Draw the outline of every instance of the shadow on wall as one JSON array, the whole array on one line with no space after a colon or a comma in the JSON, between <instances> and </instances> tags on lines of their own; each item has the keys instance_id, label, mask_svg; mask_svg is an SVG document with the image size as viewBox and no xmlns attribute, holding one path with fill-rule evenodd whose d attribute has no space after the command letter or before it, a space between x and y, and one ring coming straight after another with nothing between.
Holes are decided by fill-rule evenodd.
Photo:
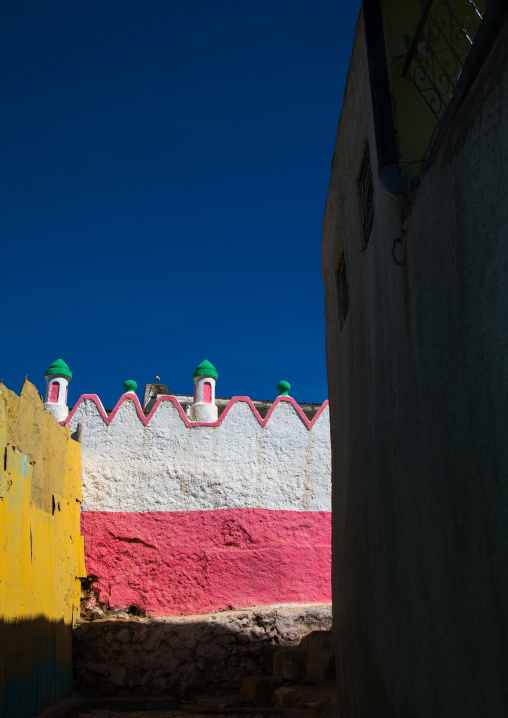
<instances>
[{"instance_id":1,"label":"shadow on wall","mask_svg":"<svg viewBox=\"0 0 508 718\"><path fill-rule=\"evenodd\" d=\"M71 691L73 681L72 660L72 645L71 626L63 621L52 621L43 617L9 621L0 620L0 715L4 718L29 718L43 709L56 703L65 694Z\"/></svg>"},{"instance_id":2,"label":"shadow on wall","mask_svg":"<svg viewBox=\"0 0 508 718\"><path fill-rule=\"evenodd\" d=\"M203 693L222 695L237 691L246 675L271 675L274 653L279 647L298 645L302 637L313 630L331 628L330 606L325 603L308 606L276 607L234 611L183 618L127 618L108 618L78 625L74 631L74 663L77 686L82 692L95 697L150 696L172 696L182 701Z\"/></svg>"}]
</instances>

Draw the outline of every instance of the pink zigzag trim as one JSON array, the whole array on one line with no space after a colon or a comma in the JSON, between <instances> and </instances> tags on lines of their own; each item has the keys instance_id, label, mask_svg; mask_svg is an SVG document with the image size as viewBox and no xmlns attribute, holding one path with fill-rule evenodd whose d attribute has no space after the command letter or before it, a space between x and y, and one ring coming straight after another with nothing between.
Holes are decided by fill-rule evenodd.
<instances>
[{"instance_id":1,"label":"pink zigzag trim","mask_svg":"<svg viewBox=\"0 0 508 718\"><path fill-rule=\"evenodd\" d=\"M108 417L98 396L94 394L85 394L80 397L67 418L59 423L63 425L68 424L74 415L77 409L84 400L90 400L94 402L104 422L109 426L124 401L129 400L134 402L139 418L146 427L162 401L168 401L174 404L186 426L191 427L206 426L211 427L220 425L233 405L237 402L246 402L261 426L264 427L270 418L276 406L282 401L291 403L307 428L311 428L329 403L326 399L310 422L295 400L291 397L280 396L275 399L264 420L259 414L250 398L243 396L233 397L229 402L218 420L214 422L190 422L175 396L160 396L148 416L144 415L137 394L126 393L122 395L114 408Z\"/></svg>"}]
</instances>

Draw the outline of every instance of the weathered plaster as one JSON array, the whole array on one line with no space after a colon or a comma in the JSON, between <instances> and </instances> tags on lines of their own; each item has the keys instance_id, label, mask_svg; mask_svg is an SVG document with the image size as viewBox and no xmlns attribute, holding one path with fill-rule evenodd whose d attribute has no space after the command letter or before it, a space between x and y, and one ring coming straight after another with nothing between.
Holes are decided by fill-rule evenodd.
<instances>
[{"instance_id":1,"label":"weathered plaster","mask_svg":"<svg viewBox=\"0 0 508 718\"><path fill-rule=\"evenodd\" d=\"M292 397L277 398L264 420L247 397L233 398L215 423L189 422L176 398L162 395L146 418L135 395L125 394L108 418L95 395L81 396L67 421L72 432L82 425L83 532L86 536L87 572L96 576L100 600L113 607L140 606L153 615L177 615L253 605L330 600L330 445L327 401L310 423Z\"/></svg>"},{"instance_id":2,"label":"weathered plaster","mask_svg":"<svg viewBox=\"0 0 508 718\"><path fill-rule=\"evenodd\" d=\"M230 509L213 511L187 511L150 513L86 512L82 514L82 531L84 535L88 574L98 576L97 587L99 601L111 607L139 606L152 615L184 615L256 605L296 602L331 602L330 569L331 517L329 512L267 511L258 509Z\"/></svg>"},{"instance_id":3,"label":"weathered plaster","mask_svg":"<svg viewBox=\"0 0 508 718\"><path fill-rule=\"evenodd\" d=\"M195 376L194 381L195 386L194 393L194 402L189 409L189 417L192 421L203 422L213 422L217 420L218 416L218 409L215 403L215 387L216 381L213 376Z\"/></svg>"},{"instance_id":4,"label":"weathered plaster","mask_svg":"<svg viewBox=\"0 0 508 718\"><path fill-rule=\"evenodd\" d=\"M508 574L505 567L508 554L508 361L508 184L508 29L505 25L414 197L396 200L379 186L363 23L360 16L339 126L323 226L323 274L325 289L328 371L333 453L333 542L334 634L338 672L339 713L360 718L375 716L428 716L504 718L508 713L506 678L508 671ZM361 202L357 182L368 140L370 146L374 187L374 222L367 248L363 247ZM336 275L337 260L344 251L349 283L349 314L339 332Z\"/></svg>"},{"instance_id":5,"label":"weathered plaster","mask_svg":"<svg viewBox=\"0 0 508 718\"><path fill-rule=\"evenodd\" d=\"M184 511L235 508L254 508L305 511L330 511L330 460L328 408L326 403L310 423L293 399L277 398L266 419L262 419L246 397L234 399L215 423L206 425L190 422L175 399L161 396L148 418L142 414L137 397L128 394L123 396L110 417L106 417L97 397L85 394L80 400L67 420L72 433L80 422L83 426L82 447L83 511Z\"/></svg>"},{"instance_id":6,"label":"weathered plaster","mask_svg":"<svg viewBox=\"0 0 508 718\"><path fill-rule=\"evenodd\" d=\"M79 532L81 488L80 483L80 447L43 407L35 387L26 380L19 397L0 384L0 715L4 718L29 718L47 706L59 700L72 686L72 661L71 626L79 610L80 578L85 573L83 539Z\"/></svg>"},{"instance_id":7,"label":"weathered plaster","mask_svg":"<svg viewBox=\"0 0 508 718\"><path fill-rule=\"evenodd\" d=\"M66 376L60 375L48 375L45 377L46 381L46 393L44 406L56 419L58 422L62 422L68 417L69 411L67 405L67 393L69 380ZM59 388L57 401L51 400L51 389L54 384L57 384Z\"/></svg>"}]
</instances>

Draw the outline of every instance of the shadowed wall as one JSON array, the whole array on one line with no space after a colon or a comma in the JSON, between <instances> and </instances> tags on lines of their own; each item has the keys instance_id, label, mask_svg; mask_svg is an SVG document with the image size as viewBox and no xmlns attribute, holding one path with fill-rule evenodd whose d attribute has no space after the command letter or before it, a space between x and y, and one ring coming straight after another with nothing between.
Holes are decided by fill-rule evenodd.
<instances>
[{"instance_id":1,"label":"shadowed wall","mask_svg":"<svg viewBox=\"0 0 508 718\"><path fill-rule=\"evenodd\" d=\"M508 280L508 133L508 34L505 26L416 193L412 197L392 198L379 184L363 22L360 15L340 120L323 226L323 273L325 289L333 486L332 563L334 629L340 711L345 718L422 718L430 716L504 718L508 713L506 678L508 671L508 587L506 563L508 552L508 441ZM373 220L371 236L365 242L359 177L367 155L371 157L373 184ZM347 267L348 314L340 316L339 266ZM394 94L394 113L405 99Z\"/></svg>"}]
</instances>

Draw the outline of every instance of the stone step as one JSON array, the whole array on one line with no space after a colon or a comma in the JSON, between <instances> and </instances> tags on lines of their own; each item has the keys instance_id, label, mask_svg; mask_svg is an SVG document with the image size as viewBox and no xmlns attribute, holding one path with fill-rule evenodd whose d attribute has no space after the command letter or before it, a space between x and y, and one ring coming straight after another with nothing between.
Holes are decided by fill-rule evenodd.
<instances>
[{"instance_id":1,"label":"stone step","mask_svg":"<svg viewBox=\"0 0 508 718\"><path fill-rule=\"evenodd\" d=\"M274 691L282 684L282 678L275 676L248 676L244 678L240 691L240 698L256 706L264 706L268 707L272 705L274 701Z\"/></svg>"},{"instance_id":2,"label":"stone step","mask_svg":"<svg viewBox=\"0 0 508 718\"><path fill-rule=\"evenodd\" d=\"M273 708L267 709L253 708L247 709L225 710L221 712L213 711L204 712L200 711L195 713L191 710L181 709L161 711L157 710L141 711L136 710L127 712L107 709L95 708L82 712L74 713L68 718L245 718L315 718L308 710L300 708Z\"/></svg>"},{"instance_id":3,"label":"stone step","mask_svg":"<svg viewBox=\"0 0 508 718\"><path fill-rule=\"evenodd\" d=\"M305 682L307 674L307 662L310 656L310 651L298 648L282 648L277 651L274 656L273 671L273 675L288 681L297 682Z\"/></svg>"},{"instance_id":4,"label":"stone step","mask_svg":"<svg viewBox=\"0 0 508 718\"><path fill-rule=\"evenodd\" d=\"M282 686L275 690L275 696L276 698L275 707L286 708L298 708L320 714L325 713L332 704L336 695L336 686L334 682L330 682L325 684L317 686L302 685Z\"/></svg>"},{"instance_id":5,"label":"stone step","mask_svg":"<svg viewBox=\"0 0 508 718\"><path fill-rule=\"evenodd\" d=\"M238 694L227 696L212 696L206 695L197 697L196 699L188 703L182 704L181 708L186 711L198 713L219 712L239 710L245 708L250 709L249 701Z\"/></svg>"},{"instance_id":6,"label":"stone step","mask_svg":"<svg viewBox=\"0 0 508 718\"><path fill-rule=\"evenodd\" d=\"M302 706L249 706L237 704L235 706L234 695L226 701L218 699L215 706L212 700L202 702L199 700L195 703L180 706L179 711L190 716L210 716L214 718L240 718L244 716L247 718L315 718L315 716L309 716L308 710ZM272 699L275 701L275 694ZM156 714L152 717L156 718Z\"/></svg>"},{"instance_id":7,"label":"stone step","mask_svg":"<svg viewBox=\"0 0 508 718\"><path fill-rule=\"evenodd\" d=\"M331 630L314 630L304 636L301 641L299 647L303 649L315 650L319 650L323 649L328 650L334 650L333 638L333 634Z\"/></svg>"},{"instance_id":8,"label":"stone step","mask_svg":"<svg viewBox=\"0 0 508 718\"><path fill-rule=\"evenodd\" d=\"M335 658L334 651L329 649L310 650L310 655L307 661L307 667L306 682L311 683L320 683L326 681L331 681L335 680Z\"/></svg>"},{"instance_id":9,"label":"stone step","mask_svg":"<svg viewBox=\"0 0 508 718\"><path fill-rule=\"evenodd\" d=\"M303 648L289 648L278 650L274 657L273 675L287 681L298 683L320 683L326 681L333 680L335 671L334 652L330 649L316 649L312 650Z\"/></svg>"}]
</instances>

